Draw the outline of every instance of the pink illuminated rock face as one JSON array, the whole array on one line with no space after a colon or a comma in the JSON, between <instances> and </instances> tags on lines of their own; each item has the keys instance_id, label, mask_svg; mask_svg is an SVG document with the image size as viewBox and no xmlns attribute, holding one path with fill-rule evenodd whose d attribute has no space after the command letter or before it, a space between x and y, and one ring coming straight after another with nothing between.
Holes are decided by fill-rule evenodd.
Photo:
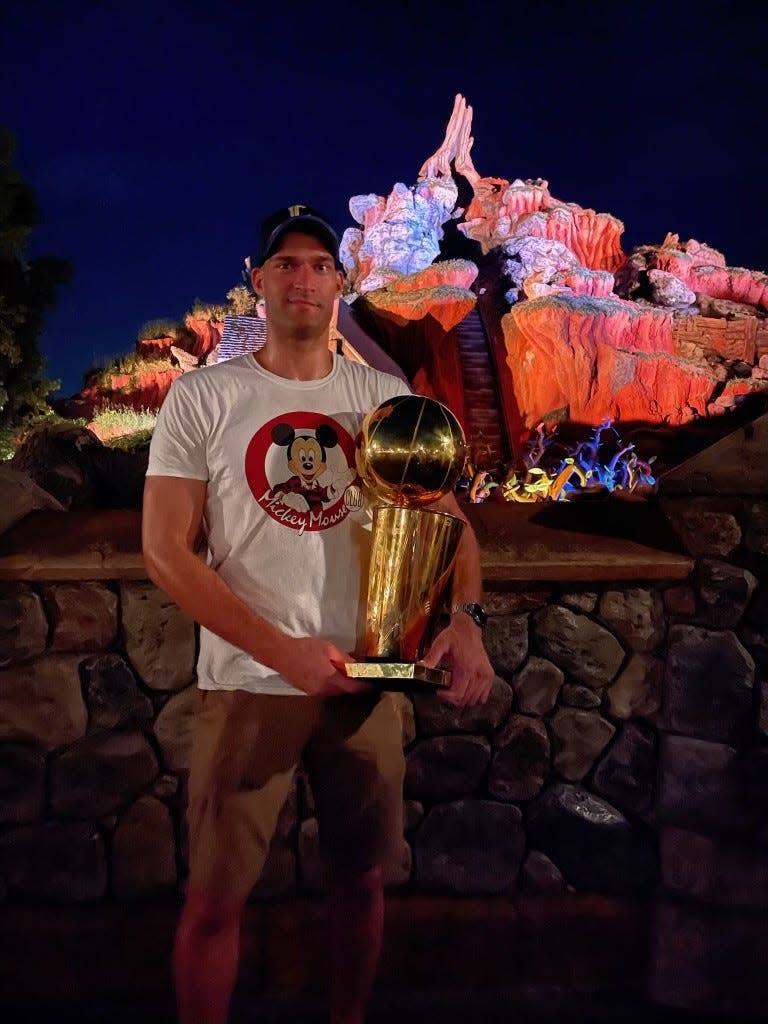
<instances>
[{"instance_id":1,"label":"pink illuminated rock face","mask_svg":"<svg viewBox=\"0 0 768 1024\"><path fill-rule=\"evenodd\" d=\"M531 236L551 239L560 242L572 252L577 263L594 270L615 271L624 261L625 255L619 242L625 226L616 217L555 199L550 195L547 181L540 179L523 181L518 179L511 183L495 178L480 178L472 184L476 194L466 211L464 222L458 227L466 236L479 242L485 254L510 238Z\"/></svg>"},{"instance_id":2,"label":"pink illuminated rock face","mask_svg":"<svg viewBox=\"0 0 768 1024\"><path fill-rule=\"evenodd\" d=\"M658 270L672 274L691 289L696 295L733 302L768 311L768 276L763 272L727 266L724 255L711 247L692 239L682 244L676 234L668 234L661 246L642 246L635 250L632 260L635 266L647 271Z\"/></svg>"},{"instance_id":3,"label":"pink illuminated rock face","mask_svg":"<svg viewBox=\"0 0 768 1024\"><path fill-rule=\"evenodd\" d=\"M437 322L446 333L463 320L474 306L477 299L470 288L477 275L477 268L472 262L460 260L453 260L435 264L422 271L397 277L387 286L368 293L367 301L376 312L394 323L400 325L429 318Z\"/></svg>"},{"instance_id":4,"label":"pink illuminated rock face","mask_svg":"<svg viewBox=\"0 0 768 1024\"><path fill-rule=\"evenodd\" d=\"M503 419L512 451L542 421L570 420L594 428L607 419L679 426L697 417L722 416L753 395L768 394L768 274L729 265L724 254L704 243L669 233L659 245L642 245L626 256L620 240L625 226L614 216L553 197L545 178L521 180L479 174L472 161L472 108L457 95L443 141L422 166L412 187L396 182L389 195L363 194L351 198L348 206L357 226L344 231L340 254L351 287L359 294L360 325L370 320L373 335L419 390L448 403L461 418L477 391L478 353L462 353L458 338L464 330L475 330L489 367L484 400L492 393L497 422ZM223 325L188 316L176 337L150 338L137 345L146 367L126 377L115 376L97 392L85 390L80 397L90 408L106 403L157 409L177 374L215 361ZM452 220L468 241L451 237L483 265L482 287L477 286L478 266L469 259L440 259L445 230ZM460 179L469 184L472 196L465 210L457 206ZM462 322L479 302L477 326Z\"/></svg>"},{"instance_id":5,"label":"pink illuminated rock face","mask_svg":"<svg viewBox=\"0 0 768 1024\"><path fill-rule=\"evenodd\" d=\"M697 415L704 415L717 382L707 369L674 355L671 314L615 299L601 300L559 294L517 304L502 320L504 348L501 353L511 374L513 397L527 430L552 415L584 424L597 424L607 418L619 421L667 422L674 426L688 422Z\"/></svg>"}]
</instances>

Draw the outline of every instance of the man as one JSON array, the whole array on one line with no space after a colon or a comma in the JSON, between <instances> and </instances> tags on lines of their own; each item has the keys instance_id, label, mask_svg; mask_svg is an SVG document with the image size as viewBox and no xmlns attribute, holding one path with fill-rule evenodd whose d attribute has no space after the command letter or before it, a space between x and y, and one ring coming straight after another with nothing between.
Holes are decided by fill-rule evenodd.
<instances>
[{"instance_id":1,"label":"man","mask_svg":"<svg viewBox=\"0 0 768 1024\"><path fill-rule=\"evenodd\" d=\"M331 1020L336 1024L361 1024L379 953L383 919L383 868L401 853L403 758L399 724L391 701L343 674L343 664L350 661L360 612L369 518L354 467L354 440L364 416L386 398L408 392L403 382L329 352L328 333L334 302L341 292L337 237L324 218L307 207L291 207L266 220L253 285L266 301L268 334L261 350L179 378L162 407L153 439L144 499L144 555L150 577L202 626L198 676L200 696L189 781L190 878L173 954L180 1022L224 1023L238 968L240 916L258 877L299 757L305 758L317 804L322 846L331 867ZM468 527L460 546L452 594L457 610L424 659L432 667L442 660L453 668L453 683L445 698L460 706L486 700L493 679L477 622L481 584L476 543ZM195 555L196 541L204 525L210 550L207 565ZM452 495L440 506L461 515Z\"/></svg>"}]
</instances>

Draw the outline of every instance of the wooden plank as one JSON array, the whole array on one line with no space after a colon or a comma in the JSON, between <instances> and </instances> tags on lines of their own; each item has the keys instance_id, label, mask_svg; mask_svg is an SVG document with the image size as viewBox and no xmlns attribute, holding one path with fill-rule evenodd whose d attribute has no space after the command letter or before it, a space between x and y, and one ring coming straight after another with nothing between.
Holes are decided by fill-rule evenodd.
<instances>
[{"instance_id":1,"label":"wooden plank","mask_svg":"<svg viewBox=\"0 0 768 1024\"><path fill-rule=\"evenodd\" d=\"M491 582L538 580L584 581L686 578L694 564L681 550L659 506L654 502L589 499L570 503L541 504L489 503L464 507L478 537L484 579ZM141 552L141 513L137 510L84 510L71 512L34 512L0 539L0 580L56 580L147 579Z\"/></svg>"},{"instance_id":2,"label":"wooden plank","mask_svg":"<svg viewBox=\"0 0 768 1024\"><path fill-rule=\"evenodd\" d=\"M505 504L493 502L466 507L466 513L476 532L481 553L481 565L484 579L492 582L537 580L582 581L683 579L690 574L695 561L683 552L660 507L654 502L586 499L569 503L535 504Z\"/></svg>"}]
</instances>

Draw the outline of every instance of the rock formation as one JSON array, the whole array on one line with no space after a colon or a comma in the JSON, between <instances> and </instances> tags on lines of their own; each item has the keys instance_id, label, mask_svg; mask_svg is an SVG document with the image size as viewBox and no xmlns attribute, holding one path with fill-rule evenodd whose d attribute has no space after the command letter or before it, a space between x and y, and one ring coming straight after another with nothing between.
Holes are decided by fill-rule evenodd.
<instances>
[{"instance_id":1,"label":"rock formation","mask_svg":"<svg viewBox=\"0 0 768 1024\"><path fill-rule=\"evenodd\" d=\"M473 453L484 452L479 468L491 472L518 456L540 425L571 424L585 430L607 422L640 423L653 429L680 426L729 413L756 396L768 403L768 275L728 264L724 255L706 244L669 233L660 245L641 245L627 256L620 245L624 225L612 215L555 198L544 178L522 180L480 175L473 162L472 107L458 94L441 144L422 166L413 185L396 182L389 196L357 195L348 204L357 226L345 230L340 255L356 297L351 307L355 330L367 331L372 352L378 343L418 390L450 404L463 424ZM190 314L172 335L140 340L134 364L102 373L68 407L69 414L89 416L101 405L156 410L178 373L215 362L226 312L243 313L254 298L241 287L229 293L230 306ZM485 495L503 479L488 478ZM355 351L340 337L345 355ZM499 489L510 498L521 489Z\"/></svg>"},{"instance_id":2,"label":"rock formation","mask_svg":"<svg viewBox=\"0 0 768 1024\"><path fill-rule=\"evenodd\" d=\"M479 309L485 328L508 438L514 453L540 423L569 422L592 428L608 420L674 427L732 410L750 396L768 395L768 275L727 265L724 255L706 244L669 234L660 245L639 246L628 258L621 247L622 223L613 216L554 198L545 179L511 180L480 175L472 162L472 109L457 95L442 145L421 167L418 184L409 191L398 184L389 199L371 197L349 252L351 277L364 296L364 311L399 358L392 325L409 325L410 348L422 352L421 365L407 368L417 387L454 406L470 434L470 403L463 398L471 389L476 362L445 351L458 343L449 333L464 303L456 302L446 317L446 295L437 284L428 289L421 275L419 291L403 303L398 292L413 277L410 266L392 259L392 234L404 245L402 218L390 217L388 243L380 245L382 225L387 225L388 210L415 209L419 187L440 184L440 226L434 217L430 246L416 245L421 260L434 249L443 225L454 219L457 231L476 246L474 259L481 272L471 287L480 298ZM466 209L448 210L447 196L458 196L462 179L473 193ZM427 345L413 344L414 332L420 322ZM422 229L414 218L409 224L412 242ZM450 265L437 259L431 268L438 272Z\"/></svg>"}]
</instances>

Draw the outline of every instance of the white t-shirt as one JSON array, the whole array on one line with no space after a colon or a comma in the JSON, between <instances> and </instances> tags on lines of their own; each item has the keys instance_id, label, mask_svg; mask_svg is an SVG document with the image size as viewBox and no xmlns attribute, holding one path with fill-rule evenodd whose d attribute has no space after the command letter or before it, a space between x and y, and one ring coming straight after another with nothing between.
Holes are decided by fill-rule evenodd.
<instances>
[{"instance_id":1,"label":"white t-shirt","mask_svg":"<svg viewBox=\"0 0 768 1024\"><path fill-rule=\"evenodd\" d=\"M250 607L290 636L323 637L347 652L354 652L362 615L370 536L370 512L355 469L354 442L365 415L387 398L410 393L402 380L336 355L329 375L314 381L290 381L266 371L248 354L228 361L184 374L173 385L162 406L152 438L147 475L174 476L208 481L204 514L209 550L208 563ZM302 693L244 651L202 627L197 681L202 689L241 689L256 693Z\"/></svg>"}]
</instances>

